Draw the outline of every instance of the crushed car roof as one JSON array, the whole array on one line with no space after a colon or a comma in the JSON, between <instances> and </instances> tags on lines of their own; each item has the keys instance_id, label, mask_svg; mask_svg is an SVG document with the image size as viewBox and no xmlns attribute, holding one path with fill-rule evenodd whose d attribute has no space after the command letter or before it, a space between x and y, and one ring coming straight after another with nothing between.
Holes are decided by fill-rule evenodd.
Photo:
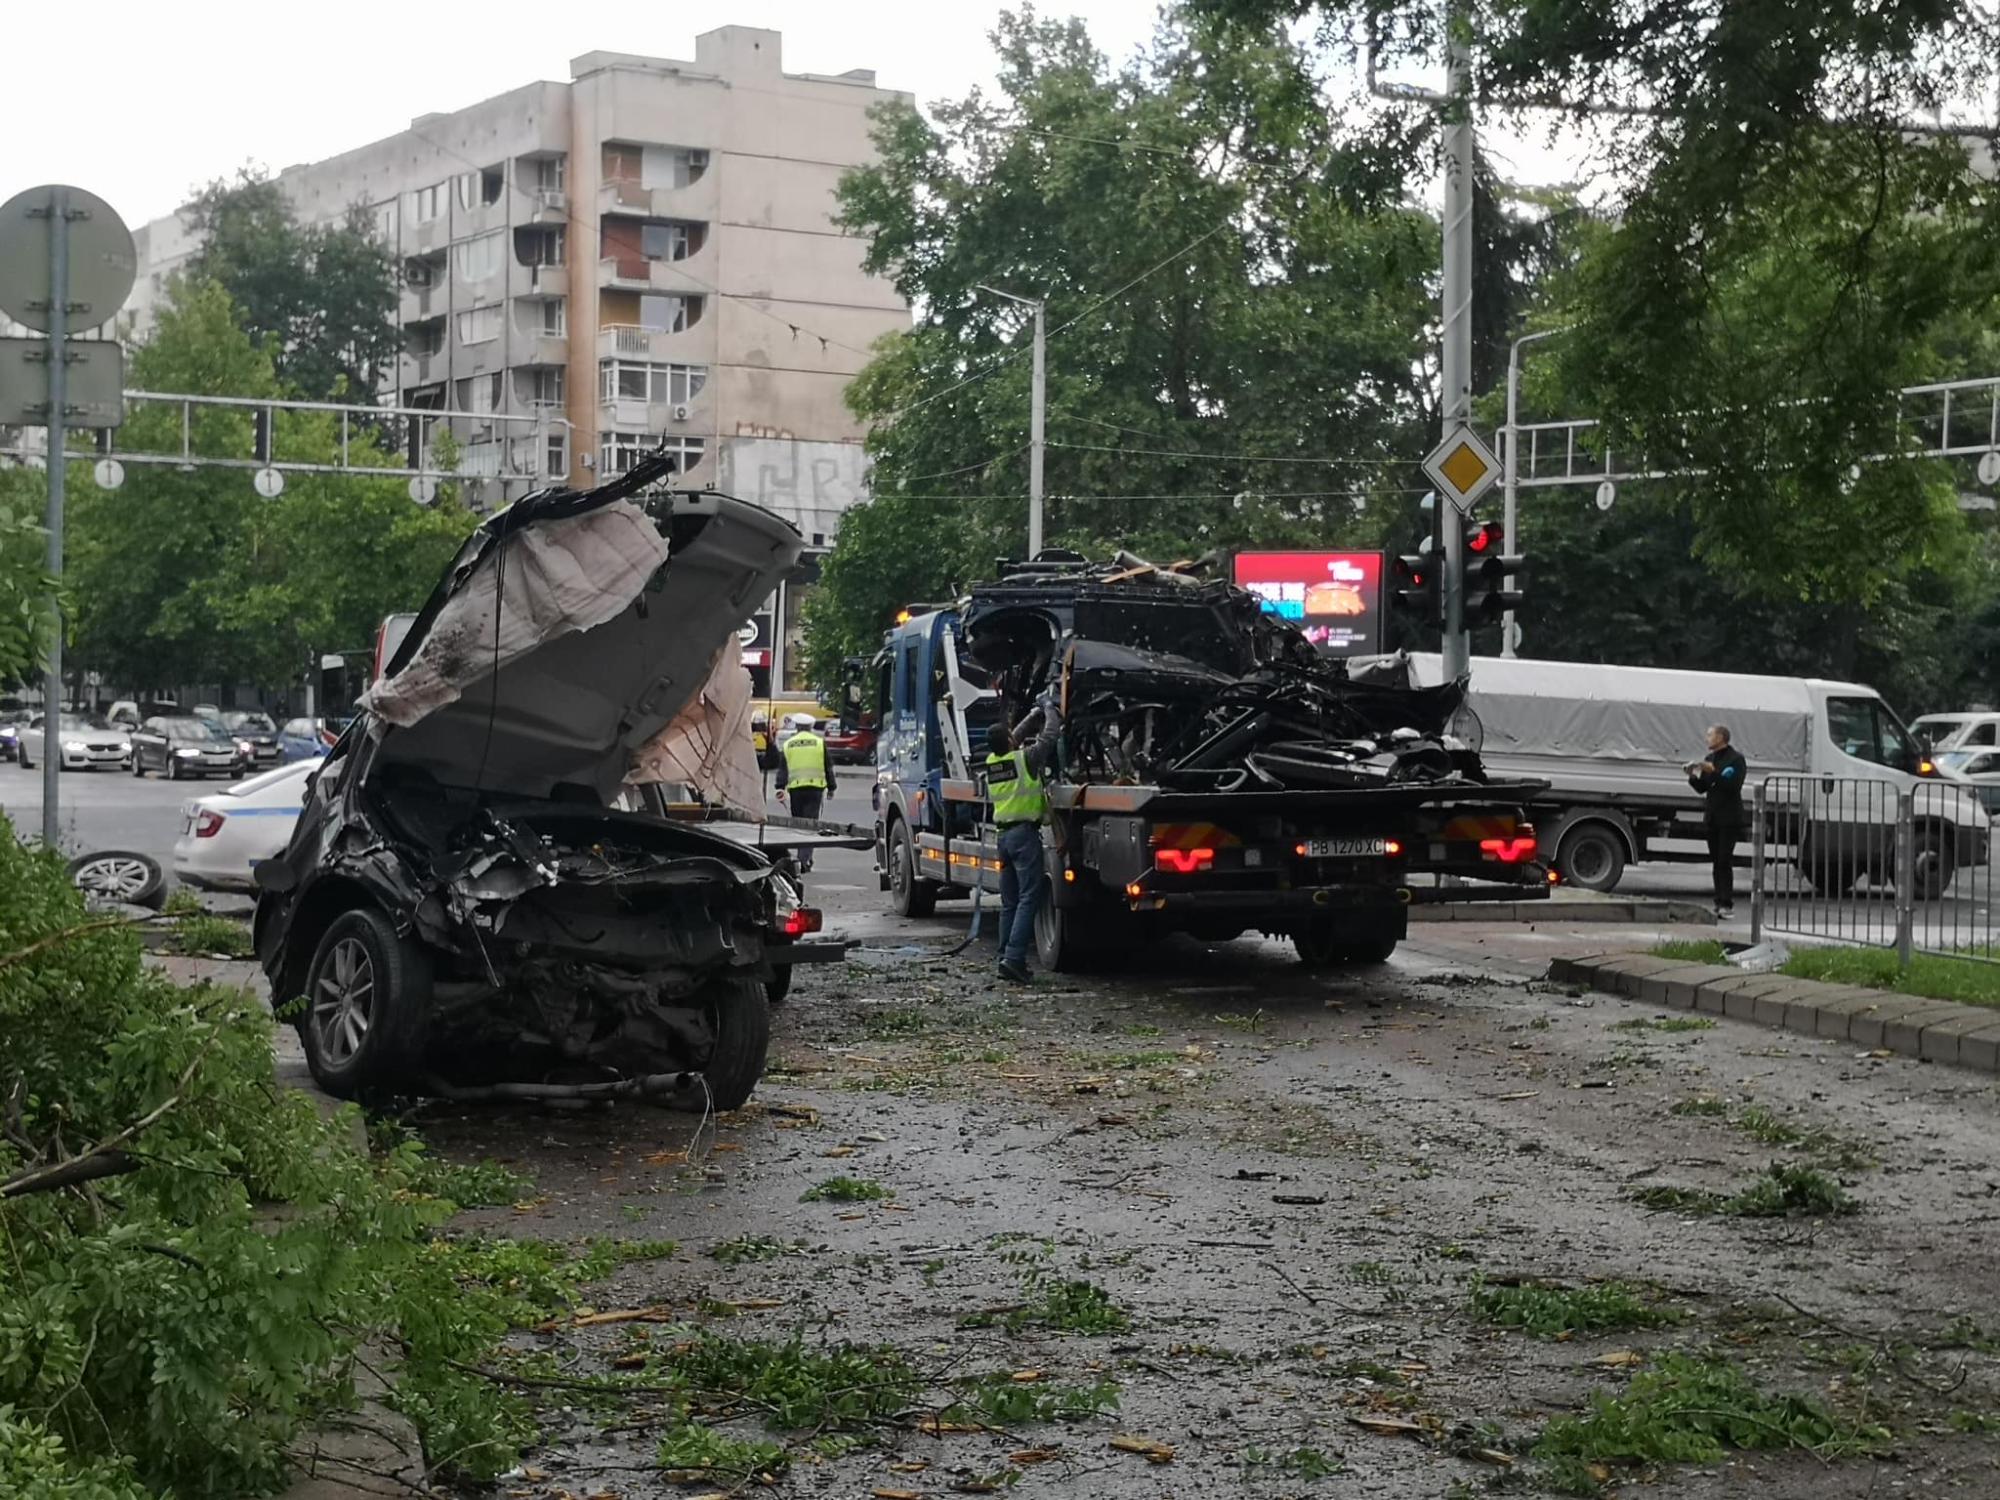
<instances>
[{"instance_id":1,"label":"crushed car roof","mask_svg":"<svg viewBox=\"0 0 2000 1500\"><path fill-rule=\"evenodd\" d=\"M540 798L583 787L607 802L626 778L633 759L709 681L720 657L735 650L734 633L799 560L802 538L787 521L754 505L712 492L644 494L674 471L672 459L653 454L618 479L592 490L550 489L527 497L485 521L465 543L361 706L385 726L379 763L418 766L444 783Z\"/></svg>"}]
</instances>

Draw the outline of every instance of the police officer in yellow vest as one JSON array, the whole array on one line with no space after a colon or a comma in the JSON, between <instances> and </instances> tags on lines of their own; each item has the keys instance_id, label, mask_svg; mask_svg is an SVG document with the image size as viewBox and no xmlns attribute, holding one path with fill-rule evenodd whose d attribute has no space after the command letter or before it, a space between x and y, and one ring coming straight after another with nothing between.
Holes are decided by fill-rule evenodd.
<instances>
[{"instance_id":1,"label":"police officer in yellow vest","mask_svg":"<svg viewBox=\"0 0 2000 1500\"><path fill-rule=\"evenodd\" d=\"M1037 739L1024 747L1016 748L1026 722L1011 729L1002 721L987 730L986 784L998 832L997 843L1001 863L1000 976L1013 983L1028 983L1027 954L1033 939L1036 912L1048 896L1041 828L1047 805L1042 783L1055 763L1058 720L1053 699L1045 696L1037 703L1043 727Z\"/></svg>"},{"instance_id":2,"label":"police officer in yellow vest","mask_svg":"<svg viewBox=\"0 0 2000 1500\"><path fill-rule=\"evenodd\" d=\"M777 769L776 784L781 802L788 793L790 810L793 816L806 819L818 819L824 797L835 790L836 780L823 738L814 730L811 716L800 714L789 721L796 726L780 747L781 761ZM798 850L798 867L803 873L813 868L810 846Z\"/></svg>"}]
</instances>

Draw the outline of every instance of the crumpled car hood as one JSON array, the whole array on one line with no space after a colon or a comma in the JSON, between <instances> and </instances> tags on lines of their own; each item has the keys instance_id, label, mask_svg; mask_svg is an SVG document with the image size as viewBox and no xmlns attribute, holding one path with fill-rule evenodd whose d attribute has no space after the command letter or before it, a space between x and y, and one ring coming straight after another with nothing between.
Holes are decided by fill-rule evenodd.
<instances>
[{"instance_id":1,"label":"crumpled car hood","mask_svg":"<svg viewBox=\"0 0 2000 1500\"><path fill-rule=\"evenodd\" d=\"M419 768L447 784L545 799L558 787L589 788L602 803L616 795L635 758L706 685L731 636L798 561L802 539L786 521L758 507L714 493L641 495L672 472L671 461L656 456L595 490L554 489L535 493L487 520L465 543L362 705L381 725L382 745L370 771L394 764Z\"/></svg>"}]
</instances>

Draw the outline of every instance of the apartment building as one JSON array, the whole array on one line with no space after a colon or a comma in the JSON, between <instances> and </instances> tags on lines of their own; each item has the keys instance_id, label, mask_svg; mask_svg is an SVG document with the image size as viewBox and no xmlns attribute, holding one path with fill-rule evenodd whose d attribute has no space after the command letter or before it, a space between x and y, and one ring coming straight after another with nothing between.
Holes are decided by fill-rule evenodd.
<instances>
[{"instance_id":1,"label":"apartment building","mask_svg":"<svg viewBox=\"0 0 2000 1500\"><path fill-rule=\"evenodd\" d=\"M699 36L691 62L597 51L572 60L568 83L536 82L453 113L420 116L402 133L318 163L286 168L278 178L302 220L327 223L363 208L401 264L404 350L383 402L443 412L476 502L494 504L554 475L582 485L616 474L662 443L679 457L685 484L711 484L728 473L735 493L786 514L816 547L830 545L840 509L860 494L859 427L842 395L879 336L909 326L909 310L892 285L861 270L865 243L834 227L835 188L844 171L873 159L868 109L890 97L869 69L831 75L785 73L779 32L731 25ZM170 273L199 248L177 215L138 230L141 270L124 323L143 338ZM786 687L784 622L798 603L776 600L754 663Z\"/></svg>"}]
</instances>

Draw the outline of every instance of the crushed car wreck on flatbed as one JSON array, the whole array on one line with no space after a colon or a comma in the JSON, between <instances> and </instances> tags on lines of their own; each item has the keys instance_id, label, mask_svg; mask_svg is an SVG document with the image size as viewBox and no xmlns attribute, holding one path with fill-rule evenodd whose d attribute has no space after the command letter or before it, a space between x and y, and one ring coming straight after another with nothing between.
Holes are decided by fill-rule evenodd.
<instances>
[{"instance_id":1,"label":"crushed car wreck on flatbed","mask_svg":"<svg viewBox=\"0 0 2000 1500\"><path fill-rule=\"evenodd\" d=\"M638 785L685 763L663 752L745 693L733 633L799 558L800 537L784 520L725 495L646 492L671 470L653 458L600 489L541 491L491 518L468 540L312 784L290 848L258 868L257 949L279 1003L291 1002L314 1077L333 1094L408 1091L535 1097L685 1096L727 1109L743 1103L763 1070L770 994L794 964L838 955L838 948L802 943L796 889L763 850L663 815L656 788ZM757 783L748 734L704 767L711 793Z\"/></svg>"},{"instance_id":2,"label":"crushed car wreck on flatbed","mask_svg":"<svg viewBox=\"0 0 2000 1500\"><path fill-rule=\"evenodd\" d=\"M998 580L973 587L958 604L914 611L889 634L878 668L878 720L884 725L877 793L877 864L898 911L921 912L942 895L998 890L1000 859L980 777L991 724L1033 725L1038 701L1054 701L1060 720L1043 840L1051 889L1035 912L1042 965L1061 969L1103 960L1168 931L1223 941L1250 929L1290 937L1307 964L1381 960L1400 943L1411 904L1545 897L1548 880L1519 800L1541 783L1494 782L1482 767L1461 684L1417 689L1393 662L1358 672L1322 655L1298 630L1263 613L1255 596L1186 565L1161 568L1125 553L1108 565L1050 553L1030 562L1002 564Z\"/></svg>"}]
</instances>

